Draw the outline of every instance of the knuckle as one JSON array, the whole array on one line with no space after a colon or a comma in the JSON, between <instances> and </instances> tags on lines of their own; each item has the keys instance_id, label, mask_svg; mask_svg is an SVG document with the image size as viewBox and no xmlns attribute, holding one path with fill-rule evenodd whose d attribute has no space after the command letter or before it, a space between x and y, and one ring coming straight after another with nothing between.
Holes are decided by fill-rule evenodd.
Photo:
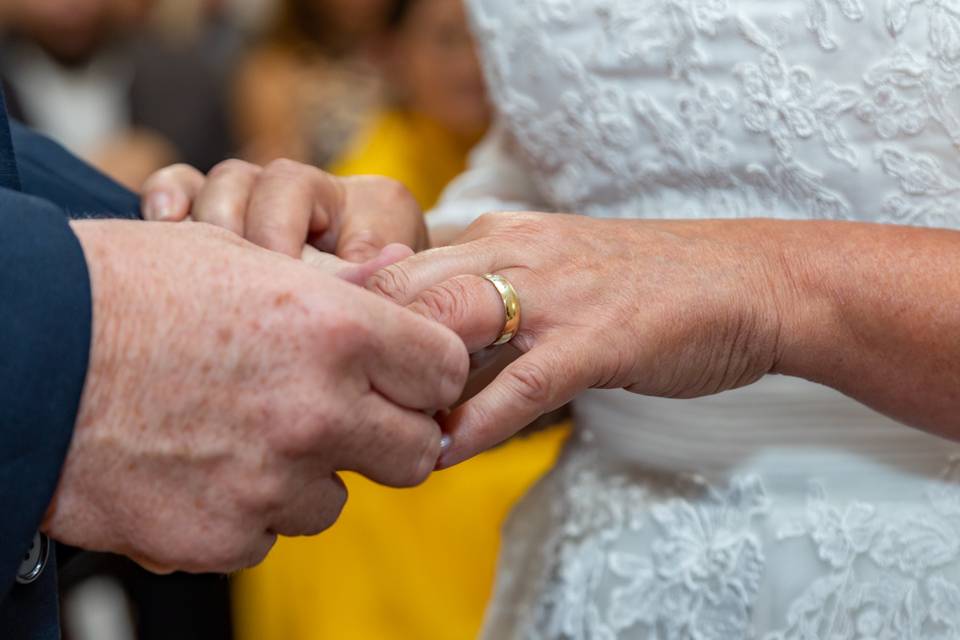
<instances>
[{"instance_id":1,"label":"knuckle","mask_svg":"<svg viewBox=\"0 0 960 640\"><path fill-rule=\"evenodd\" d=\"M233 231L243 221L245 214L245 203L238 201L228 201L220 199L195 212L195 215L198 221L206 222Z\"/></svg>"},{"instance_id":2,"label":"knuckle","mask_svg":"<svg viewBox=\"0 0 960 640\"><path fill-rule=\"evenodd\" d=\"M178 183L180 177L189 174L197 170L184 163L178 163L158 170L148 177L144 184L143 189L146 191L166 186L171 183Z\"/></svg>"},{"instance_id":3,"label":"knuckle","mask_svg":"<svg viewBox=\"0 0 960 640\"><path fill-rule=\"evenodd\" d=\"M346 245L346 253L339 256L348 259L353 255L361 254L366 256L371 255L376 255L385 244L375 229L368 229L351 235Z\"/></svg>"},{"instance_id":4,"label":"knuckle","mask_svg":"<svg viewBox=\"0 0 960 640\"><path fill-rule=\"evenodd\" d=\"M505 381L512 392L526 404L532 406L545 406L551 401L553 392L551 377L544 367L534 362L525 362L519 359L513 366L505 371L506 377Z\"/></svg>"},{"instance_id":5,"label":"knuckle","mask_svg":"<svg viewBox=\"0 0 960 640\"><path fill-rule=\"evenodd\" d=\"M232 158L221 161L208 171L208 177L221 177L225 175L236 174L255 174L260 170L257 166L242 160Z\"/></svg>"},{"instance_id":6,"label":"knuckle","mask_svg":"<svg viewBox=\"0 0 960 640\"><path fill-rule=\"evenodd\" d=\"M368 289L386 298L397 302L401 302L405 300L409 289L411 285L410 277L404 266L399 264L395 264L379 271L370 278L367 285Z\"/></svg>"},{"instance_id":7,"label":"knuckle","mask_svg":"<svg viewBox=\"0 0 960 640\"><path fill-rule=\"evenodd\" d=\"M467 231L475 231L484 234L498 226L503 214L492 212L487 212L476 218L473 223L470 224Z\"/></svg>"},{"instance_id":8,"label":"knuckle","mask_svg":"<svg viewBox=\"0 0 960 640\"><path fill-rule=\"evenodd\" d=\"M441 400L446 408L454 405L464 393L469 378L470 368L470 358L465 345L461 341L457 350L450 352L455 354L450 360L449 369L450 373L447 377L447 388Z\"/></svg>"},{"instance_id":9,"label":"knuckle","mask_svg":"<svg viewBox=\"0 0 960 640\"><path fill-rule=\"evenodd\" d=\"M288 460L298 460L335 445L333 441L338 433L344 431L342 421L330 407L324 412L309 406L290 410L298 415L293 415L282 425L273 429L270 445L279 455ZM285 500L284 483L279 482L265 489L261 498L261 507L266 510L282 507Z\"/></svg>"},{"instance_id":10,"label":"knuckle","mask_svg":"<svg viewBox=\"0 0 960 640\"><path fill-rule=\"evenodd\" d=\"M463 341L455 336L451 335L445 346L441 360L439 370L442 377L439 387L441 408L453 406L462 395L468 381L470 369L470 356Z\"/></svg>"},{"instance_id":11,"label":"knuckle","mask_svg":"<svg viewBox=\"0 0 960 640\"><path fill-rule=\"evenodd\" d=\"M372 336L362 313L342 311L338 310L327 314L323 322L314 323L314 330L320 332L320 339L336 352L348 357L352 357L367 347L371 341Z\"/></svg>"},{"instance_id":12,"label":"knuckle","mask_svg":"<svg viewBox=\"0 0 960 640\"><path fill-rule=\"evenodd\" d=\"M267 240L273 242L285 239L296 232L296 218L289 216L285 216L271 215L273 216L258 217L256 221L256 243L262 243ZM255 236L252 227L250 233L251 237ZM251 220L250 227L254 226ZM297 238L301 240L304 238Z\"/></svg>"},{"instance_id":13,"label":"knuckle","mask_svg":"<svg viewBox=\"0 0 960 640\"><path fill-rule=\"evenodd\" d=\"M405 208L414 208L420 210L414 197L410 191L403 183L398 180L386 177L376 177L373 184L382 198L393 205L405 205Z\"/></svg>"},{"instance_id":14,"label":"knuckle","mask_svg":"<svg viewBox=\"0 0 960 640\"><path fill-rule=\"evenodd\" d=\"M240 512L259 516L272 513L283 507L285 503L284 481L276 475L271 473L263 473L258 476L256 482L246 484L237 490L237 499ZM284 453L295 450L294 448L297 443L293 442L289 434L284 434L284 436L277 439L276 447Z\"/></svg>"},{"instance_id":15,"label":"knuckle","mask_svg":"<svg viewBox=\"0 0 960 640\"><path fill-rule=\"evenodd\" d=\"M411 308L421 314L446 326L454 329L462 325L468 312L468 297L469 291L462 281L454 279L434 286L422 292L411 306Z\"/></svg>"},{"instance_id":16,"label":"knuckle","mask_svg":"<svg viewBox=\"0 0 960 640\"><path fill-rule=\"evenodd\" d=\"M293 178L301 178L314 175L318 170L311 166L286 158L279 158L269 162L263 169L263 173L268 176L274 177Z\"/></svg>"},{"instance_id":17,"label":"knuckle","mask_svg":"<svg viewBox=\"0 0 960 640\"><path fill-rule=\"evenodd\" d=\"M503 214L503 226L504 230L512 235L521 236L540 236L545 230L545 224L546 218L541 214L529 212L512 212Z\"/></svg>"}]
</instances>

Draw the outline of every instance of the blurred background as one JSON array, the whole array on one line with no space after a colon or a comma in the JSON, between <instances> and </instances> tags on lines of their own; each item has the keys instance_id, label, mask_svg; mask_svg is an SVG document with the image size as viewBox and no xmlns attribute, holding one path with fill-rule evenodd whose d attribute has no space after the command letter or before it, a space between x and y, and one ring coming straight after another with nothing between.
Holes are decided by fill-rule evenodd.
<instances>
[{"instance_id":1,"label":"blurred background","mask_svg":"<svg viewBox=\"0 0 960 640\"><path fill-rule=\"evenodd\" d=\"M427 211L450 180L463 170L469 150L482 136L491 118L480 68L461 0L0 0L0 78L12 115L56 140L135 191L154 170L179 161L207 170L226 157L241 157L261 164L279 157L293 158L343 175L376 173L403 181ZM511 506L552 463L567 430L561 425L524 436L453 470L434 475L423 487L403 492L380 488L356 476L345 477L351 498L338 525L318 538L281 540L262 566L235 576L153 576L123 558L79 552L61 571L64 629L67 640L232 639L244 640L387 639L446 640L476 636L494 573L500 526Z\"/></svg>"}]
</instances>

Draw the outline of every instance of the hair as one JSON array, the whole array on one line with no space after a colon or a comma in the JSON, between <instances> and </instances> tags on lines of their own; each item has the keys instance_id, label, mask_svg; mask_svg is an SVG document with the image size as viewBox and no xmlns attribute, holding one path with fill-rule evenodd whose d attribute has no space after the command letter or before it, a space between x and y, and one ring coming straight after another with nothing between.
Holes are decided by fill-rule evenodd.
<instances>
[{"instance_id":1,"label":"hair","mask_svg":"<svg viewBox=\"0 0 960 640\"><path fill-rule=\"evenodd\" d=\"M343 54L351 43L347 42L331 26L331 21L324 14L324 9L314 0L282 0L276 19L266 33L266 42L304 51L314 51L318 49L327 55L336 56ZM387 11L387 21L385 26L389 29L395 29L402 26L416 0L394 0Z\"/></svg>"},{"instance_id":2,"label":"hair","mask_svg":"<svg viewBox=\"0 0 960 640\"><path fill-rule=\"evenodd\" d=\"M417 0L395 0L389 15L388 26L393 29L401 27L409 15L410 10Z\"/></svg>"}]
</instances>

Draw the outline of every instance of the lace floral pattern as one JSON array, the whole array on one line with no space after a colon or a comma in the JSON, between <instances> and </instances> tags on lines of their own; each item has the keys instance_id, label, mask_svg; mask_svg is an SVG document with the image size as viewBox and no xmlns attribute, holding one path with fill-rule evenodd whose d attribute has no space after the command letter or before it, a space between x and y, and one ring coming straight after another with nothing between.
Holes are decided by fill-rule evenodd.
<instances>
[{"instance_id":1,"label":"lace floral pattern","mask_svg":"<svg viewBox=\"0 0 960 640\"><path fill-rule=\"evenodd\" d=\"M550 478L553 525L545 544L522 552L543 554L545 568L536 597L525 611L518 638L572 640L638 638L665 640L727 640L731 639L786 640L848 639L853 640L945 640L960 637L960 461L950 462L941 479L931 481L924 500L904 504L832 500L827 486L812 480L803 517L795 520L775 510L762 480L754 474L735 477L720 487L691 476L671 477L603 471L595 448L577 443L559 473ZM775 630L757 630L752 609L770 578L766 557L786 552L777 547L792 539L807 540L822 566L821 575L794 596L784 619ZM623 543L640 534L643 545Z\"/></svg>"},{"instance_id":2,"label":"lace floral pattern","mask_svg":"<svg viewBox=\"0 0 960 640\"><path fill-rule=\"evenodd\" d=\"M784 526L780 538L809 536L815 544L818 555L829 567L829 571L810 585L794 602L787 613L787 629L766 635L765 640L798 640L841 637L914 640L960 638L960 588L956 583L956 573L949 577L942 573L943 568L954 567L960 559L960 487L957 483L959 465L955 461L947 468L942 482L934 483L928 489L927 502L899 508L893 513L884 513L873 504L856 501L842 507L832 503L824 486L813 483L808 501L806 522Z\"/></svg>"},{"instance_id":3,"label":"lace floral pattern","mask_svg":"<svg viewBox=\"0 0 960 640\"><path fill-rule=\"evenodd\" d=\"M693 0L526 0L474 0L474 13L497 106L532 167L538 187L555 208L597 215L660 216L669 207L673 215L821 217L868 219L912 224L957 226L946 217L941 195L904 192L899 175L890 172L879 147L897 140L908 145L920 135L940 153L940 171L950 182L960 180L960 2L956 0ZM869 44L869 57L862 48L846 53L861 40ZM740 53L736 60L723 55L726 46ZM746 146L753 150L749 157L735 151Z\"/></svg>"}]
</instances>

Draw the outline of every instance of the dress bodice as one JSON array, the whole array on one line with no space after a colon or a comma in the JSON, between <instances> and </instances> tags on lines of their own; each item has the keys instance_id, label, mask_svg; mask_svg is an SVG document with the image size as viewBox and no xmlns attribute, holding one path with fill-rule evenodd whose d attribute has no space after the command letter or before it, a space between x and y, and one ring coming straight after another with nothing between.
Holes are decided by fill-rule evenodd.
<instances>
[{"instance_id":1,"label":"dress bodice","mask_svg":"<svg viewBox=\"0 0 960 640\"><path fill-rule=\"evenodd\" d=\"M850 219L949 227L960 225L960 2L953 0L542 0L472 0L472 12L496 105L538 192L550 208L602 216L651 217L773 217Z\"/></svg>"}]
</instances>

